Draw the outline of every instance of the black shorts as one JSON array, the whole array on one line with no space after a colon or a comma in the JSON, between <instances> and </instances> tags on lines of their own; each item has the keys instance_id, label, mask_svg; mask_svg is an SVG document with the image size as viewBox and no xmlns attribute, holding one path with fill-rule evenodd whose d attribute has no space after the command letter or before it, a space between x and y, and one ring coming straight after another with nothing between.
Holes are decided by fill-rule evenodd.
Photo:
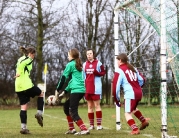
<instances>
[{"instance_id":1,"label":"black shorts","mask_svg":"<svg viewBox=\"0 0 179 138\"><path fill-rule=\"evenodd\" d=\"M29 102L30 102L30 97L34 98L35 96L39 96L40 95L42 91L36 86L33 86L33 87L24 91L20 92L16 92L18 96L20 104L21 105L23 105Z\"/></svg>"}]
</instances>

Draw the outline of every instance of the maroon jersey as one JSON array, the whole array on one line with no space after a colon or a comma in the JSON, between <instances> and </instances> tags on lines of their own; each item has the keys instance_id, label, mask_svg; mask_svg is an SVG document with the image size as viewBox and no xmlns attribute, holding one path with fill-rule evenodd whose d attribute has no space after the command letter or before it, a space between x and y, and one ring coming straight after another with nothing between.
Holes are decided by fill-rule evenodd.
<instances>
[{"instance_id":1,"label":"maroon jersey","mask_svg":"<svg viewBox=\"0 0 179 138\"><path fill-rule=\"evenodd\" d=\"M134 92L134 95L135 99L141 99L142 97L142 92L141 85L142 87L145 81L144 77L136 70L136 73L129 69L127 65L128 64L123 64L118 67L122 70L123 70L124 73L128 81L132 87Z\"/></svg>"},{"instance_id":2,"label":"maroon jersey","mask_svg":"<svg viewBox=\"0 0 179 138\"><path fill-rule=\"evenodd\" d=\"M83 64L83 66L85 77L85 83L86 89L86 93L93 94L102 94L102 87L101 76L104 76L105 75L105 71L104 67L101 62L95 59L96 60L91 61L93 62L87 61Z\"/></svg>"}]
</instances>

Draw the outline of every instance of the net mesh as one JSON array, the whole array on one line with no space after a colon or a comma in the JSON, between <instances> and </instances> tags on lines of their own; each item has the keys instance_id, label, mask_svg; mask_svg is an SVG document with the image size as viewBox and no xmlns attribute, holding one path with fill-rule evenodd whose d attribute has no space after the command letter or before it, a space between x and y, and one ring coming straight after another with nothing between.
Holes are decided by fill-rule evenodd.
<instances>
[{"instance_id":1,"label":"net mesh","mask_svg":"<svg viewBox=\"0 0 179 138\"><path fill-rule=\"evenodd\" d=\"M168 132L173 135L179 136L179 113L178 109L179 97L179 55L178 57L179 49L179 4L178 0L166 0L165 19L167 38L167 43L166 41L167 49L167 58L172 58L171 62L167 63L167 101L167 124ZM160 69L160 50L156 51L153 51L153 54L141 54L140 55L136 52L133 53L130 58L130 62L142 72L147 79L147 82L143 90L144 96L142 103L149 105L153 105L148 108L156 107L160 108L151 111L149 108L150 113L150 117L153 121L150 125L151 131L155 130L156 132L160 132L161 126L161 116L160 103L161 99L160 97L161 89L160 82L161 84ZM124 9L129 12L139 16L149 22L151 26L155 29L159 36L160 36L161 23L161 19L160 15L161 15L160 7L161 5L160 0L144 0L140 1L136 0L130 0L132 1L127 1L115 7L118 9ZM149 57L148 55L153 55Z\"/></svg>"}]
</instances>

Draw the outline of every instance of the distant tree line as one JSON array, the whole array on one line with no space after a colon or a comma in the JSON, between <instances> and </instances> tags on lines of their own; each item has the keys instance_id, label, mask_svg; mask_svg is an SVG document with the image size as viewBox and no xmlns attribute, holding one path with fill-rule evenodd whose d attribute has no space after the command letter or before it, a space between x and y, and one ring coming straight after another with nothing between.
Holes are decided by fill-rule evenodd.
<instances>
[{"instance_id":1,"label":"distant tree line","mask_svg":"<svg viewBox=\"0 0 179 138\"><path fill-rule=\"evenodd\" d=\"M18 0L2 0L0 12L0 81L0 97L13 97L15 93L14 90L14 84L15 68L17 60L20 56L19 46L29 47L30 46L35 47L37 51L37 56L36 56L31 74L34 84L43 83L44 79L43 71L45 62L48 64L47 83L47 89L46 96L53 94L57 83L65 67L68 62L67 57L67 53L70 48L77 48L80 52L82 61L85 62L86 58L85 52L87 48L95 49L98 59L103 63L107 70L107 74L102 78L103 84L103 98L102 102L106 104L110 104L111 94L111 80L113 76L114 68L114 36L113 38L114 30L114 22L113 20L114 16L113 9L119 0L71 0L67 3L63 4L58 0L51 0L47 1L43 0L24 1ZM119 53L124 52L128 54L136 47L153 31L152 27L139 17L126 11L121 11L119 14ZM154 76L158 74L159 69L158 65L159 61L159 55L157 55L155 51L159 51L159 38L156 33L146 41L141 48L137 49L130 58L130 62L135 66L142 67L146 76L150 75ZM158 70L152 74L152 71L148 74L148 70L152 70L155 65ZM146 88L145 93L147 93L148 88ZM160 81L155 84L159 85Z\"/></svg>"}]
</instances>

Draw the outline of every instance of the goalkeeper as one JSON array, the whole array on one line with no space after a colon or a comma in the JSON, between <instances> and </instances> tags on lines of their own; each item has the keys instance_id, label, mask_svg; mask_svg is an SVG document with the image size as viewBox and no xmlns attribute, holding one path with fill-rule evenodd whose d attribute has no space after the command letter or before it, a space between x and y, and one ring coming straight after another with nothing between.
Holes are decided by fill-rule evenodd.
<instances>
[{"instance_id":1,"label":"goalkeeper","mask_svg":"<svg viewBox=\"0 0 179 138\"><path fill-rule=\"evenodd\" d=\"M144 77L130 64L128 62L128 58L126 54L122 53L117 56L118 64L119 68L116 69L115 72L113 80L113 95L117 105L120 106L119 104L120 100L120 95L119 93L121 88L119 87L122 86L124 93L124 103L125 117L128 124L131 128L132 130L131 135L135 135L140 134L139 130L132 116L133 113L141 122L140 130L142 130L146 128L149 124L148 121L137 108L138 103L139 103L142 98L142 91L141 87L144 85L145 81Z\"/></svg>"},{"instance_id":2,"label":"goalkeeper","mask_svg":"<svg viewBox=\"0 0 179 138\"><path fill-rule=\"evenodd\" d=\"M67 78L71 78L71 79L68 83L68 85L66 89L67 90L71 92L70 95L69 99L65 102L64 109L65 115L66 113L68 123L69 125L69 129L65 134L84 135L88 134L90 133L88 129L86 127L79 115L78 112L79 101L84 97L85 91L85 86L83 76L82 65L81 61L79 57L79 51L76 49L72 49L68 52L68 56L69 62L66 66L61 78L59 80L55 94L56 96L61 91L63 86L67 79ZM80 132L76 132L73 124L73 121L77 124L81 131ZM59 95L61 96L66 92L63 92Z\"/></svg>"}]
</instances>

